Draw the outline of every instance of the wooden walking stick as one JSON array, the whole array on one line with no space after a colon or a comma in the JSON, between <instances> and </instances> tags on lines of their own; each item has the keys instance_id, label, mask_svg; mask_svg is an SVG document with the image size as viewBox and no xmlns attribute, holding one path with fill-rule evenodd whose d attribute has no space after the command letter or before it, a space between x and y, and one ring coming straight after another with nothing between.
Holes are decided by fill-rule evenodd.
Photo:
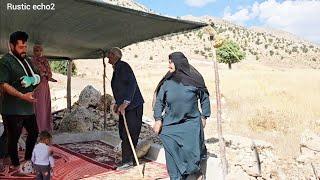
<instances>
[{"instance_id":1,"label":"wooden walking stick","mask_svg":"<svg viewBox=\"0 0 320 180\"><path fill-rule=\"evenodd\" d=\"M135 161L137 165L139 171L142 178L144 177L143 169L140 169L140 166L137 156L134 146L132 142L131 136L129 131L126 119L125 114L122 114L124 121L124 123L126 131L128 138L131 148L132 151L134 156Z\"/></svg>"}]
</instances>

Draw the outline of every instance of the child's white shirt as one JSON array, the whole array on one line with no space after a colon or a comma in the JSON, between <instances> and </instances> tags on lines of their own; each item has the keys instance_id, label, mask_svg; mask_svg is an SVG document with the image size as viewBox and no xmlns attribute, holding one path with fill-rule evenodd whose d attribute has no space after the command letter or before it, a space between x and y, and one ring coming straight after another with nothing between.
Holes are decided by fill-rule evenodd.
<instances>
[{"instance_id":1,"label":"child's white shirt","mask_svg":"<svg viewBox=\"0 0 320 180\"><path fill-rule=\"evenodd\" d=\"M47 145L43 143L37 143L39 144L35 145L32 155L31 162L32 160L33 164L40 165L45 165L43 166L50 165L52 169L54 166L54 160L52 156L49 151L50 149L51 148Z\"/></svg>"}]
</instances>

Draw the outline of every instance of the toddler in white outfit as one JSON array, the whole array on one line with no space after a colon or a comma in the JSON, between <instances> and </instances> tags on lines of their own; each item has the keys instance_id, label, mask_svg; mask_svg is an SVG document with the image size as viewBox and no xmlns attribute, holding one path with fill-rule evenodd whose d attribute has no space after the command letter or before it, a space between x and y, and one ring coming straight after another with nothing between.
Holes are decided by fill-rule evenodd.
<instances>
[{"instance_id":1,"label":"toddler in white outfit","mask_svg":"<svg viewBox=\"0 0 320 180\"><path fill-rule=\"evenodd\" d=\"M33 167L36 173L36 179L39 180L51 180L52 170L54 166L54 160L52 155L53 153L49 145L51 144L52 138L51 134L50 133L46 131L42 131L39 136L39 142L35 147L33 151L31 160L33 164Z\"/></svg>"}]
</instances>

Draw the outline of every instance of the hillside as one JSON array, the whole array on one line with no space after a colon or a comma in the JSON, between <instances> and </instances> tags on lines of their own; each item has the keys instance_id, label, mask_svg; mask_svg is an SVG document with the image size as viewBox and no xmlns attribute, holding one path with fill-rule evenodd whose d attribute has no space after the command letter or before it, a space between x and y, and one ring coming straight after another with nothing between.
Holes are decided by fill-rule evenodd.
<instances>
[{"instance_id":1,"label":"hillside","mask_svg":"<svg viewBox=\"0 0 320 180\"><path fill-rule=\"evenodd\" d=\"M224 38L228 38L237 42L247 55L247 59L257 60L267 64L291 67L309 67L317 69L320 68L320 46L284 31L259 27L252 27L250 28L235 24L225 20L209 16L197 17L192 16L177 17L187 20L198 21L209 23L210 19L214 22L216 31ZM131 60L139 59L139 61L153 61L157 62L166 60L168 54L174 51L182 51L187 54L190 58L198 59L211 60L214 56L215 53L209 40L207 35L201 29L189 32L185 32L166 36L134 44L124 48L125 57ZM105 2L147 12L151 12L153 11L131 0L109 0Z\"/></svg>"}]
</instances>

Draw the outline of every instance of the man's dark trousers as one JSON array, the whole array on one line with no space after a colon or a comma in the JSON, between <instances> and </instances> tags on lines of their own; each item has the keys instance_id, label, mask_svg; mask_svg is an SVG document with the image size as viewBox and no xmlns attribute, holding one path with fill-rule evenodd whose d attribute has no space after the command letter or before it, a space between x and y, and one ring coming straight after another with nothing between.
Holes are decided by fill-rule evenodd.
<instances>
[{"instance_id":1,"label":"man's dark trousers","mask_svg":"<svg viewBox=\"0 0 320 180\"><path fill-rule=\"evenodd\" d=\"M130 134L134 146L135 148L138 142L139 136L139 135L141 131L142 122L143 110L143 105L141 105L133 109L127 110L125 114ZM122 163L124 163L133 162L135 165L134 157L128 138L125 127L124 122L123 116L121 114L119 117L119 134L122 141L121 145L122 151Z\"/></svg>"},{"instance_id":2,"label":"man's dark trousers","mask_svg":"<svg viewBox=\"0 0 320 180\"><path fill-rule=\"evenodd\" d=\"M4 131L3 132L0 138L0 159L6 158L8 156L7 143L7 137L6 126L4 126L5 123L3 122Z\"/></svg>"},{"instance_id":3,"label":"man's dark trousers","mask_svg":"<svg viewBox=\"0 0 320 180\"><path fill-rule=\"evenodd\" d=\"M12 165L16 166L20 165L17 146L21 133L23 126L27 131L28 135L27 136L26 143L25 160L31 160L32 154L32 152L36 143L38 135L38 129L35 115L3 115L4 122L6 127L8 139L8 150Z\"/></svg>"}]
</instances>

